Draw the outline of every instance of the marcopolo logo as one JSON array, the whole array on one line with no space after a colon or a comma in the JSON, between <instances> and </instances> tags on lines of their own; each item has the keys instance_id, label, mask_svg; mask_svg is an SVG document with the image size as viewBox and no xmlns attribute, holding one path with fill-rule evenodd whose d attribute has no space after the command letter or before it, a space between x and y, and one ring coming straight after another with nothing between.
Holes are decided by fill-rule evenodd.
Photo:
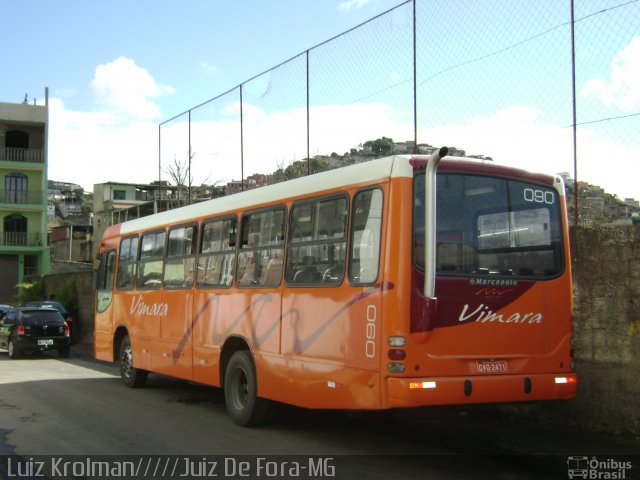
<instances>
[{"instance_id":1,"label":"marcopolo logo","mask_svg":"<svg viewBox=\"0 0 640 480\"><path fill-rule=\"evenodd\" d=\"M608 480L625 480L627 477L627 471L631 470L633 462L610 458L603 460L596 457L580 456L569 456L567 461L568 473L568 477L572 479L576 478L583 479Z\"/></svg>"}]
</instances>

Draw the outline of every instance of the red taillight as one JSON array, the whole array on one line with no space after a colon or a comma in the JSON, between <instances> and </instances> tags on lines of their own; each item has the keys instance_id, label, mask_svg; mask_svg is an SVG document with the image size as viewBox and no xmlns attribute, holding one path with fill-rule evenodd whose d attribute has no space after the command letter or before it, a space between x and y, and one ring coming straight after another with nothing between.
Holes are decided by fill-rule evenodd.
<instances>
[{"instance_id":1,"label":"red taillight","mask_svg":"<svg viewBox=\"0 0 640 480\"><path fill-rule=\"evenodd\" d=\"M24 326L22 325L20 325L17 330L17 334L20 335L24 335L26 334L26 330Z\"/></svg>"},{"instance_id":2,"label":"red taillight","mask_svg":"<svg viewBox=\"0 0 640 480\"><path fill-rule=\"evenodd\" d=\"M406 357L406 353L404 350L398 349L392 349L388 351L388 357L390 360L394 360L399 361L404 360Z\"/></svg>"},{"instance_id":3,"label":"red taillight","mask_svg":"<svg viewBox=\"0 0 640 480\"><path fill-rule=\"evenodd\" d=\"M64 329L64 334L65 336L69 336L70 334L70 328L68 324L66 323L65 322Z\"/></svg>"}]
</instances>

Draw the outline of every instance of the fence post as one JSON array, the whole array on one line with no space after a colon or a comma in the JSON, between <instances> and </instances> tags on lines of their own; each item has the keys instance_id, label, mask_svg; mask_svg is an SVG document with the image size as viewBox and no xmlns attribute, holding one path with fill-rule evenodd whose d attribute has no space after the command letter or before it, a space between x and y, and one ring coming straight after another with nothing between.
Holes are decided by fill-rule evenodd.
<instances>
[{"instance_id":1,"label":"fence post","mask_svg":"<svg viewBox=\"0 0 640 480\"><path fill-rule=\"evenodd\" d=\"M241 191L244 191L244 164L243 131L243 86L241 83L239 87L240 99L240 135L241 167Z\"/></svg>"},{"instance_id":2,"label":"fence post","mask_svg":"<svg viewBox=\"0 0 640 480\"><path fill-rule=\"evenodd\" d=\"M417 33L416 10L416 0L413 0L413 70L413 98L414 120L414 144L413 153L417 155L418 151L417 114Z\"/></svg>"},{"instance_id":3,"label":"fence post","mask_svg":"<svg viewBox=\"0 0 640 480\"><path fill-rule=\"evenodd\" d=\"M574 167L574 226L579 224L578 199L578 192L577 155L577 114L576 91L576 74L575 51L575 29L574 6L574 0L571 0L570 4L571 12L571 50L572 72L572 98L573 132L573 145Z\"/></svg>"},{"instance_id":4,"label":"fence post","mask_svg":"<svg viewBox=\"0 0 640 480\"><path fill-rule=\"evenodd\" d=\"M310 173L310 89L309 66L309 50L306 51L306 119L307 147L307 175L311 174Z\"/></svg>"}]
</instances>

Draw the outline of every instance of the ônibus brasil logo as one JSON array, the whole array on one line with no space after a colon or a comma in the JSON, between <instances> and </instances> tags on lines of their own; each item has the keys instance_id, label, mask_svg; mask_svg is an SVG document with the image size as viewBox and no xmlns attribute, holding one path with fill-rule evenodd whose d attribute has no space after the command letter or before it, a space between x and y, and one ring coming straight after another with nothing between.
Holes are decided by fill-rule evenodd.
<instances>
[{"instance_id":1,"label":"\u00f4nibus brasil logo","mask_svg":"<svg viewBox=\"0 0 640 480\"><path fill-rule=\"evenodd\" d=\"M581 456L569 456L567 460L568 476L571 479L577 478L582 479L613 480L623 480L627 478L627 471L632 469L632 462L615 459L610 459L602 460L595 457Z\"/></svg>"}]
</instances>

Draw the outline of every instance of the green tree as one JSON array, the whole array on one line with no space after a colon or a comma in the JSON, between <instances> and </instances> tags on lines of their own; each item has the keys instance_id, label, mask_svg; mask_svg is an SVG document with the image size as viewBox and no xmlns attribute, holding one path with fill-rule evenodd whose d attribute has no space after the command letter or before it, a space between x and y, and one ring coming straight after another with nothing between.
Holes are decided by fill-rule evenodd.
<instances>
[{"instance_id":1,"label":"green tree","mask_svg":"<svg viewBox=\"0 0 640 480\"><path fill-rule=\"evenodd\" d=\"M384 137L371 141L372 140L365 142L364 146L370 146L373 154L381 156L386 156L392 154L395 146L392 138Z\"/></svg>"},{"instance_id":2,"label":"green tree","mask_svg":"<svg viewBox=\"0 0 640 480\"><path fill-rule=\"evenodd\" d=\"M18 304L24 304L31 301L37 301L45 299L45 285L44 280L41 278L32 282L24 282L15 286L18 288L17 301Z\"/></svg>"}]
</instances>

